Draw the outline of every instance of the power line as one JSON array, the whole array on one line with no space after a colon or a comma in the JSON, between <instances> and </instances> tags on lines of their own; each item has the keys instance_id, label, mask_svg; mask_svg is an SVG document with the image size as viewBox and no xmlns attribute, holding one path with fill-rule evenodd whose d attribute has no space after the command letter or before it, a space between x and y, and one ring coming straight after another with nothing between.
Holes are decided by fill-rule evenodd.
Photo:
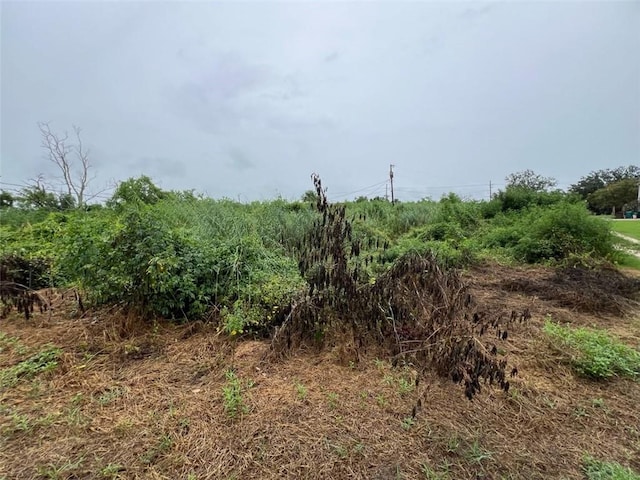
<instances>
[{"instance_id":1,"label":"power line","mask_svg":"<svg viewBox=\"0 0 640 480\"><path fill-rule=\"evenodd\" d=\"M354 191L348 192L342 192L334 193L331 195L338 196L346 196L362 192L366 190L380 186L381 186L387 183L387 179L383 181Z\"/></svg>"}]
</instances>

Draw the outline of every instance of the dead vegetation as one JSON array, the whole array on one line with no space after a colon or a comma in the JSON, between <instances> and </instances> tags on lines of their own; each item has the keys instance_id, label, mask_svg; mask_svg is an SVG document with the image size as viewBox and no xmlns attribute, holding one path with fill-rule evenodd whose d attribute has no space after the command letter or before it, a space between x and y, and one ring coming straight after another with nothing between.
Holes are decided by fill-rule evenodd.
<instances>
[{"instance_id":1,"label":"dead vegetation","mask_svg":"<svg viewBox=\"0 0 640 480\"><path fill-rule=\"evenodd\" d=\"M17 255L5 255L0 258L0 319L6 317L14 308L28 320L36 308L42 313L48 309L49 303L46 298L37 292L37 288L43 286L43 279L48 267L42 260L29 261Z\"/></svg>"},{"instance_id":2,"label":"dead vegetation","mask_svg":"<svg viewBox=\"0 0 640 480\"><path fill-rule=\"evenodd\" d=\"M300 268L310 285L309 294L294 304L286 319L273 337L272 350L276 355L304 346L314 345L322 350L325 346L343 348L347 361L359 361L368 350L375 349L384 356L391 356L395 361L413 365L419 371L418 384L424 372L434 371L444 378L463 384L466 397L470 400L479 392L484 384L495 385L508 393L510 385L506 374L507 360L497 352L499 343L507 339L509 326L527 321L530 317L528 310L488 314L479 307L456 271L442 268L434 256L407 255L397 260L392 268L372 282L362 282L364 264L370 260L360 258L361 246L358 240L353 239L351 222L346 219L344 206L329 204L319 177L314 176L319 217L300 247ZM511 372L518 372L514 365Z\"/></svg>"},{"instance_id":3,"label":"dead vegetation","mask_svg":"<svg viewBox=\"0 0 640 480\"><path fill-rule=\"evenodd\" d=\"M485 265L462 276L481 309L492 312L530 308L532 319L511 332L499 346L519 371L507 393L490 389L468 402L456 385L429 369L377 359L373 348L361 354L360 362L345 363L344 347L292 349L284 361L262 361L272 345L261 341L238 341L235 345L217 335L213 325L181 326L161 322L154 325L114 311L91 312L79 319L70 319L65 308L75 310L74 302L57 297L53 319L45 327L12 314L2 324L0 368L8 368L53 344L62 350L57 368L0 391L0 477L27 479L52 478L195 478L199 479L338 478L384 479L407 478L512 478L517 479L580 478L583 454L640 469L640 427L637 416L640 387L635 381L620 379L602 383L580 379L558 360L558 354L539 333L543 316L550 311L566 320L608 326L614 319L587 315L553 305L555 301L532 298L494 288L507 275L546 276L547 268L514 269ZM242 393L248 411L233 420L225 412L222 392L229 369L244 382L252 382ZM628 332L630 344L640 343L640 326L631 314L615 320L618 327Z\"/></svg>"},{"instance_id":4,"label":"dead vegetation","mask_svg":"<svg viewBox=\"0 0 640 480\"><path fill-rule=\"evenodd\" d=\"M637 307L640 296L640 279L623 273L612 267L592 268L570 267L549 271L547 275L535 277L521 277L504 279L501 286L504 290L518 292L548 300L559 306L587 314L620 316L629 313L631 307Z\"/></svg>"}]
</instances>

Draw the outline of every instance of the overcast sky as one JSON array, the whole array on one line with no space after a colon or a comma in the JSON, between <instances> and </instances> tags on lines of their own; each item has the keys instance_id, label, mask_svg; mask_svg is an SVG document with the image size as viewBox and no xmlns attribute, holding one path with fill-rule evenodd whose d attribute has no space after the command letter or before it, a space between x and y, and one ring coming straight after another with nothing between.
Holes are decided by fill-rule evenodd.
<instances>
[{"instance_id":1,"label":"overcast sky","mask_svg":"<svg viewBox=\"0 0 640 480\"><path fill-rule=\"evenodd\" d=\"M56 173L41 149L37 121L47 121L60 133L78 124L91 151L96 190L112 182L146 173L164 189L193 189L211 196L247 200L283 197L293 199L312 187L310 173L319 172L331 199L384 195L390 162L395 165L396 196L407 201L454 191L465 197L488 197L490 180L499 188L507 174L529 168L557 179L563 188L593 170L640 163L640 2L317 2L36 2L24 1L1 3L1 187L13 189L41 173L50 176Z\"/></svg>"}]
</instances>

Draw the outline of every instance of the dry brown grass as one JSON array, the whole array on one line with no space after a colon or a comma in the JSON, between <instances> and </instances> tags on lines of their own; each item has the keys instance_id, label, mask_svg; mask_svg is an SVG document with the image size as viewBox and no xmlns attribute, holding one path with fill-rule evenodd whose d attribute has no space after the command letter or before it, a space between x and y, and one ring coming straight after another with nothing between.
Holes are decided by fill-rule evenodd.
<instances>
[{"instance_id":1,"label":"dry brown grass","mask_svg":"<svg viewBox=\"0 0 640 480\"><path fill-rule=\"evenodd\" d=\"M557 320L601 326L623 333L630 344L640 344L639 310L620 318L578 313L572 308L563 308L556 299L537 298L518 292L507 292L501 287L508 278L547 278L549 270L490 266L468 272L465 276L478 303L496 311L529 308L534 317L529 323L512 329L504 347L519 372L508 393L486 388L470 402L463 396L462 387L430 375L411 391L415 371L369 357L356 364L344 364L340 351L315 352L300 351L279 362L262 362L269 342L243 340L233 345L218 336L210 325L180 326L162 323L153 326L115 312L99 312L70 320L59 307L51 318L38 316L28 322L14 314L0 324L0 331L8 338L17 338L26 349L1 342L0 368L7 368L51 342L64 350L57 369L0 391L0 476L9 479L53 478L246 479L360 478L365 479L425 478L424 465L442 473L448 469L450 479L485 478L581 478L581 459L585 453L640 469L640 383L623 379L600 383L576 378L539 332L545 315L552 314ZM233 368L240 380L255 382L242 393L249 411L234 420L224 413L222 390L228 368ZM422 404L412 425L408 419L419 398Z\"/></svg>"}]
</instances>

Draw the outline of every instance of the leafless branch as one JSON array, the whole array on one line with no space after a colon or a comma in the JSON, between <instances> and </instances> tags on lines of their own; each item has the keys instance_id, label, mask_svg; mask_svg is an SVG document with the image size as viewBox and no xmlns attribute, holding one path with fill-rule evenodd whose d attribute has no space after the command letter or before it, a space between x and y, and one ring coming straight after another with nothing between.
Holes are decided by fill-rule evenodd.
<instances>
[{"instance_id":1,"label":"leafless branch","mask_svg":"<svg viewBox=\"0 0 640 480\"><path fill-rule=\"evenodd\" d=\"M72 145L69 144L69 136L67 132L62 135L53 133L48 123L41 122L38 125L42 138L41 146L47 153L49 160L59 168L68 194L74 197L78 206L84 205L87 186L92 179L89 176L89 171L91 166L89 160L89 152L83 145L81 137L81 129L74 125L73 127L76 143ZM74 172L74 166L78 167Z\"/></svg>"}]
</instances>

